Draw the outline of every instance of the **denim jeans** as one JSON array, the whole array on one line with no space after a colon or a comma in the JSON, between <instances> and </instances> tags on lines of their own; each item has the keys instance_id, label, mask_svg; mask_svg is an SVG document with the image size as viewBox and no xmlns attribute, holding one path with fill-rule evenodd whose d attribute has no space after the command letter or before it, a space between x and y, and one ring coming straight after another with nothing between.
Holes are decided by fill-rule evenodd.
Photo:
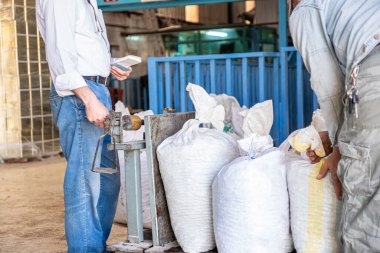
<instances>
[{"instance_id":1,"label":"denim jeans","mask_svg":"<svg viewBox=\"0 0 380 253\"><path fill-rule=\"evenodd\" d=\"M64 183L65 221L65 230L69 253L81 253L83 252L100 253L106 252L106 242L110 233L116 209L120 185L120 174L110 175L93 173L91 169L97 143L99 137L103 134L103 130L88 121L84 104L78 97L74 96L59 97L52 84L50 101L54 120L59 130L61 147L64 155L67 161L67 165ZM90 81L86 81L88 85L103 104L109 109L111 109L111 103L108 89L104 85ZM103 142L100 150L101 154L96 161L97 165L104 167L112 167L114 164L114 156L113 151L108 151L106 146L110 141L109 135Z\"/></svg>"}]
</instances>

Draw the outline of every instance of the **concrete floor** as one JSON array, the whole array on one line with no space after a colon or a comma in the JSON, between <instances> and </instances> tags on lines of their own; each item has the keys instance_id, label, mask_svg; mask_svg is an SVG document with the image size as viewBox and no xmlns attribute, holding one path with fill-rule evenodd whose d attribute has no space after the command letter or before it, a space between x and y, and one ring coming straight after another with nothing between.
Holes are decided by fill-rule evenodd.
<instances>
[{"instance_id":1,"label":"concrete floor","mask_svg":"<svg viewBox=\"0 0 380 253\"><path fill-rule=\"evenodd\" d=\"M40 162L34 162L22 164L10 164L0 165L0 253L28 253L32 252L39 253L57 253L66 252L66 244L64 230L63 181L66 163L61 157ZM109 243L115 243L126 239L126 235L127 231L125 226L115 224L112 230Z\"/></svg>"}]
</instances>

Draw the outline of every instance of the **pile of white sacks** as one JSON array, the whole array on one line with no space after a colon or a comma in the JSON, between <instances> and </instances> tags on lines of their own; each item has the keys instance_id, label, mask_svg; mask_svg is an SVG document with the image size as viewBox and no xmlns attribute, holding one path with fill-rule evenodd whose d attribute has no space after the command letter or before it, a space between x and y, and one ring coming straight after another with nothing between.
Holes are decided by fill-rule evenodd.
<instances>
[{"instance_id":1,"label":"pile of white sacks","mask_svg":"<svg viewBox=\"0 0 380 253\"><path fill-rule=\"evenodd\" d=\"M163 181L173 230L178 242L184 251L194 253L206 252L218 248L219 253L284 253L291 252L294 245L298 253L320 252L327 253L341 252L341 247L336 236L336 229L341 203L336 199L330 177L320 181L314 179L322 164L312 165L302 153L309 148L315 149L319 155L324 156L323 147L317 131L314 126L293 133L280 149L274 147L270 132L273 122L273 107L271 101L266 101L249 108L240 107L235 98L224 95L210 95L200 86L189 84L187 88L196 110L196 118L185 123L180 131L167 139L158 147L157 152L161 175ZM317 114L318 122L313 125L324 125Z\"/></svg>"}]
</instances>

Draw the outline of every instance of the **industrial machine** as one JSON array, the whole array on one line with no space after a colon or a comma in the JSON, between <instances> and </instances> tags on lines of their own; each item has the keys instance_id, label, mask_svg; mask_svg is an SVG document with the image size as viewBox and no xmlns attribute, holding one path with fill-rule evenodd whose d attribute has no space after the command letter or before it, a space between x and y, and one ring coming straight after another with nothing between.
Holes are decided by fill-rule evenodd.
<instances>
[{"instance_id":1,"label":"industrial machine","mask_svg":"<svg viewBox=\"0 0 380 253\"><path fill-rule=\"evenodd\" d=\"M195 117L195 113L167 113L162 115L146 116L143 122L138 117L127 115L123 117L121 113L111 112L105 123L105 135L100 137L98 147L104 137L107 134L111 135L112 143L108 145L108 150L123 151L125 155L125 177L126 189L128 234L126 241L110 246L109 250L115 252L151 253L166 252L181 252L174 235L170 222L163 183L160 175L159 166L156 154L156 149L167 137L171 136L180 130L186 121ZM142 208L141 173L140 150L146 149L148 162L147 166L150 191L150 206L152 221L152 231L143 231ZM140 141L123 143L123 130L137 130L144 124L145 126L145 141ZM94 159L93 172L111 174L119 172L117 151L115 153L116 168L95 168L95 162L96 158L99 154L97 149Z\"/></svg>"}]
</instances>

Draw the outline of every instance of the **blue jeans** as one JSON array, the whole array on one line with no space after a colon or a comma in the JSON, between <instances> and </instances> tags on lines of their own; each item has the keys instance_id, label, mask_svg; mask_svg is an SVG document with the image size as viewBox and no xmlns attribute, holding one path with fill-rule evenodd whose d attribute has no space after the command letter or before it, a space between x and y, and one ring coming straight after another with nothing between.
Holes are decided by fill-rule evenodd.
<instances>
[{"instance_id":1,"label":"blue jeans","mask_svg":"<svg viewBox=\"0 0 380 253\"><path fill-rule=\"evenodd\" d=\"M106 252L106 242L110 233L116 209L120 185L120 177L119 173L114 175L98 174L91 171L92 164L98 139L103 133L103 129L89 122L86 116L86 110L82 101L75 96L59 97L52 84L51 95L51 106L54 120L59 130L61 147L64 155L67 161L67 167L64 182L65 224L66 237L69 253L83 253L87 252L96 253L101 253ZM111 102L108 89L103 85L91 81L87 81L88 85L100 100L110 111L111 107ZM113 167L114 163L114 155L113 151L108 151L106 146L110 141L109 135L103 142L101 149L101 156L98 157L97 164L103 167Z\"/></svg>"}]
</instances>

